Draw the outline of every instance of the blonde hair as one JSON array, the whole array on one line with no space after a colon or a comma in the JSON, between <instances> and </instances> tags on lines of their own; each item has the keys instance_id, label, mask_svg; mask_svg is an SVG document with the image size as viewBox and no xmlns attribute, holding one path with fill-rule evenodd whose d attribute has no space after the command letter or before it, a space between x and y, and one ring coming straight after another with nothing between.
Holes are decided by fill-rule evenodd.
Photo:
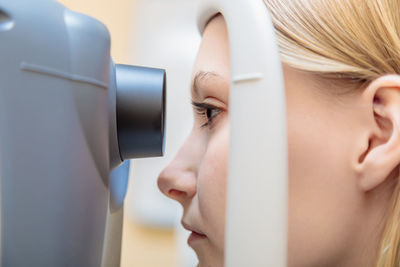
<instances>
[{"instance_id":1,"label":"blonde hair","mask_svg":"<svg viewBox=\"0 0 400 267\"><path fill-rule=\"evenodd\" d=\"M297 69L314 73L320 76L340 82L352 81L347 85L354 90L351 85L356 84L358 88L363 88L367 84L379 77L386 74L400 74L400 0L263 0L270 12L278 40L282 62ZM388 210L376 262L376 267L389 267L400 266L400 183L396 183Z\"/></svg>"}]
</instances>

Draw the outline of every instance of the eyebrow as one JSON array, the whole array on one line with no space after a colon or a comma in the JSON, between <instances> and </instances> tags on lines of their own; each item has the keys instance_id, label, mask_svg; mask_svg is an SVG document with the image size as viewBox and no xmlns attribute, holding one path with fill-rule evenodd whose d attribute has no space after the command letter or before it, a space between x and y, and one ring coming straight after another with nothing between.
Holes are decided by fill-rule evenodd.
<instances>
[{"instance_id":1,"label":"eyebrow","mask_svg":"<svg viewBox=\"0 0 400 267\"><path fill-rule=\"evenodd\" d=\"M191 90L193 94L199 96L199 91L204 82L205 79L208 79L212 77L222 78L222 76L214 72L204 71L200 71L198 72L197 72L193 80L192 87L191 85Z\"/></svg>"}]
</instances>

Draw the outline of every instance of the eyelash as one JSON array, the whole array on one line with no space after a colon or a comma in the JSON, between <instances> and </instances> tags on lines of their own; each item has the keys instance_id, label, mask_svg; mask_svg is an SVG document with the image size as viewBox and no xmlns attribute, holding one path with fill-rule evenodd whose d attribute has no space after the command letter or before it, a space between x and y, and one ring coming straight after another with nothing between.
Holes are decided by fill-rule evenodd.
<instances>
[{"instance_id":1,"label":"eyelash","mask_svg":"<svg viewBox=\"0 0 400 267\"><path fill-rule=\"evenodd\" d=\"M214 119L220 114L222 110L212 105L203 103L200 103L192 101L192 105L198 114L207 119L207 122L201 126L201 128L209 126L212 124ZM215 112L214 114L212 113Z\"/></svg>"}]
</instances>

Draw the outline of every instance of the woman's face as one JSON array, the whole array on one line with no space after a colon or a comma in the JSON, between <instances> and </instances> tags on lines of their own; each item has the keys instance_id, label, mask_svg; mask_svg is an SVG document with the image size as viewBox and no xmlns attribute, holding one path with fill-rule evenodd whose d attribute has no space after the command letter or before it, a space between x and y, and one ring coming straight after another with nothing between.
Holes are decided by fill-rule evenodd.
<instances>
[{"instance_id":1,"label":"woman's face","mask_svg":"<svg viewBox=\"0 0 400 267\"><path fill-rule=\"evenodd\" d=\"M225 211L225 189L227 173L227 160L229 144L229 123L228 119L229 93L229 49L225 25L222 18L214 18L205 30L193 72L191 94L193 104L194 124L190 134L173 161L163 171L159 176L158 183L160 190L169 197L178 201L183 207L182 225L190 231L194 231L205 235L189 241L189 245L194 249L198 257L200 266L223 266Z\"/></svg>"},{"instance_id":2,"label":"woman's face","mask_svg":"<svg viewBox=\"0 0 400 267\"><path fill-rule=\"evenodd\" d=\"M358 191L354 178L355 174L350 165L355 130L359 122L354 107L358 97L333 97L324 92L330 88L321 88L324 84L319 83L309 75L284 66L284 74L287 108L289 179L289 205L288 262L289 266L361 266L350 260L365 241L359 234L367 223L361 223L364 218L362 194ZM222 267L224 258L225 207L228 152L229 146L229 83L230 79L228 35L223 16L217 16L206 26L193 73L191 93L193 102L194 124L191 133L173 161L160 174L158 182L159 188L164 194L180 203L184 209L182 224L193 233L188 243L197 254L200 266Z\"/></svg>"}]
</instances>

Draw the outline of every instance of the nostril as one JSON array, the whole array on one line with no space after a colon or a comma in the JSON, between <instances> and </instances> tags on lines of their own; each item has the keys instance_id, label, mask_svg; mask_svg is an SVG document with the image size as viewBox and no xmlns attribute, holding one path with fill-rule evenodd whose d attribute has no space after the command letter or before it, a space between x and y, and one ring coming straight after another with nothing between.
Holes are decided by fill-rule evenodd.
<instances>
[{"instance_id":1,"label":"nostril","mask_svg":"<svg viewBox=\"0 0 400 267\"><path fill-rule=\"evenodd\" d=\"M9 30L14 26L14 22L11 17L11 16L7 14L4 10L0 9L0 31L5 31Z\"/></svg>"},{"instance_id":2,"label":"nostril","mask_svg":"<svg viewBox=\"0 0 400 267\"><path fill-rule=\"evenodd\" d=\"M170 189L168 192L168 196L174 199L179 199L187 195L186 194L185 192L173 189Z\"/></svg>"}]
</instances>

